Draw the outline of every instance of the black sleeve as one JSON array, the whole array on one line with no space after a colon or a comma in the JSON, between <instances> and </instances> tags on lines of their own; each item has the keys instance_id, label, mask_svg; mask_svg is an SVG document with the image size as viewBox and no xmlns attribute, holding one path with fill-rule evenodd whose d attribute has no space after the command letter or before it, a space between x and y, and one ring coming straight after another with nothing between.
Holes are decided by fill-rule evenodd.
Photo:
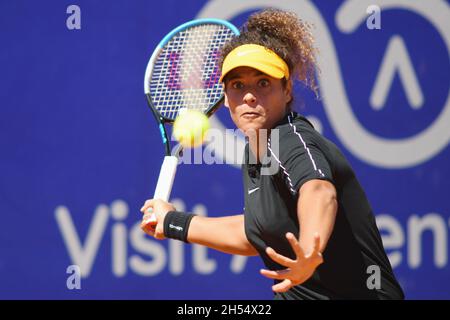
<instances>
[{"instance_id":1,"label":"black sleeve","mask_svg":"<svg viewBox=\"0 0 450 320\"><path fill-rule=\"evenodd\" d=\"M327 180L334 184L332 173L330 166L324 154L320 149L315 141L317 139L309 132L302 132L298 130L288 132L280 135L278 153L274 149L272 140L271 143L272 155L275 155L274 159L279 165L278 172L282 177L291 193L296 196L300 188L304 183L310 180L315 179Z\"/></svg>"}]
</instances>

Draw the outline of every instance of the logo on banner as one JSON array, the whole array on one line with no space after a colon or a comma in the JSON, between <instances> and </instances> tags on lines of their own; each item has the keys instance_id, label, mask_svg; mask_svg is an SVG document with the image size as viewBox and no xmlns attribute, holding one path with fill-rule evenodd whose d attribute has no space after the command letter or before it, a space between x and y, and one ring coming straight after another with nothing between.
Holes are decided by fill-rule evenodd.
<instances>
[{"instance_id":1,"label":"logo on banner","mask_svg":"<svg viewBox=\"0 0 450 320\"><path fill-rule=\"evenodd\" d=\"M181 275L185 270L185 243L174 240L169 240L167 249L159 240L150 239L140 228L140 220L129 228L124 222L130 211L127 203L121 199L112 202L110 206L103 204L98 205L93 214L88 231L83 240L80 236L79 231L70 211L66 206L58 206L55 210L55 218L60 232L65 244L68 254L73 265L69 266L66 272L71 275L67 278L67 289L81 289L80 278L88 278L91 274L97 255L104 253L100 247L108 227L112 221L111 234L111 270L115 277L122 278L130 271L141 276L153 276L161 273L167 268L172 275ZM208 256L208 248L200 245L192 245L192 267L196 273L206 275L217 272L218 264L216 260ZM229 269L231 273L238 274L244 272L247 261L246 256L232 255L230 262ZM195 214L202 216L207 216L206 206L198 204L190 210ZM170 201L180 211L186 210L184 202L179 199L174 199ZM129 252L129 247L133 250Z\"/></svg>"}]
</instances>

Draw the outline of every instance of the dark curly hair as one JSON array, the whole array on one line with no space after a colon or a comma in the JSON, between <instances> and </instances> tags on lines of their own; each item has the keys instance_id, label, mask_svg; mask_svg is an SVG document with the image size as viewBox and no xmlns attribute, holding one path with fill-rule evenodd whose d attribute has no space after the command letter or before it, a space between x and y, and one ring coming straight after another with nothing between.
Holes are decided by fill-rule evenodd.
<instances>
[{"instance_id":1,"label":"dark curly hair","mask_svg":"<svg viewBox=\"0 0 450 320\"><path fill-rule=\"evenodd\" d=\"M288 65L291 78L300 80L318 96L318 90L314 74L316 67L316 56L317 50L314 46L314 40L310 30L312 26L298 18L295 13L274 9L267 9L253 14L249 18L242 28L239 36L234 38L226 44L222 49L219 64L222 69L224 58L234 49L239 46L246 44L256 44L261 45L273 51L283 59Z\"/></svg>"}]
</instances>

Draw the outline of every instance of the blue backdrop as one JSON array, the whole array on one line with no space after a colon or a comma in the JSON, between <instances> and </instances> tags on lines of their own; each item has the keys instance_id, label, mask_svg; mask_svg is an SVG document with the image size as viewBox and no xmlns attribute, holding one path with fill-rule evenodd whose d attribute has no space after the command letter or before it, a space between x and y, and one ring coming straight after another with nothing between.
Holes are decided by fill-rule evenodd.
<instances>
[{"instance_id":1,"label":"blue backdrop","mask_svg":"<svg viewBox=\"0 0 450 320\"><path fill-rule=\"evenodd\" d=\"M389 258L408 298L450 298L449 240L450 140L450 6L448 1L356 0L341 1L235 0L189 1L47 1L1 0L0 8L0 298L63 299L93 298L136 299L271 299L271 281L259 275L260 259L230 256L197 246L190 246L175 242L153 240L139 231L140 207L153 193L163 156L163 145L143 93L143 76L148 58L161 38L174 27L194 18L211 17L226 19L240 26L251 12L269 6L292 10L315 25L317 44L320 50L320 100L298 85L296 99L302 103L298 110L308 116L322 133L341 148L352 164L371 201ZM237 166L221 164L209 165L180 165L171 198L178 208L210 216L218 216L241 213L243 205L241 174ZM367 6L380 5L381 29L369 29ZM235 128L224 107L216 115L214 123L216 127ZM80 265L82 276L77 290L76 273L70 265Z\"/></svg>"}]
</instances>

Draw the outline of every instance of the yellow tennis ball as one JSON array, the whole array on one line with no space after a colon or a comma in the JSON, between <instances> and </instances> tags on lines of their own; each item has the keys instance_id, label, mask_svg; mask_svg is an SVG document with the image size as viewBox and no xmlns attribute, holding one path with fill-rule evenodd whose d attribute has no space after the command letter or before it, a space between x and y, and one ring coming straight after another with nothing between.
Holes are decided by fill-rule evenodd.
<instances>
[{"instance_id":1,"label":"yellow tennis ball","mask_svg":"<svg viewBox=\"0 0 450 320\"><path fill-rule=\"evenodd\" d=\"M210 126L208 117L203 113L197 110L188 110L190 109L181 111L175 120L173 127L173 135L180 143L184 148L195 148L203 144L205 135Z\"/></svg>"}]
</instances>

